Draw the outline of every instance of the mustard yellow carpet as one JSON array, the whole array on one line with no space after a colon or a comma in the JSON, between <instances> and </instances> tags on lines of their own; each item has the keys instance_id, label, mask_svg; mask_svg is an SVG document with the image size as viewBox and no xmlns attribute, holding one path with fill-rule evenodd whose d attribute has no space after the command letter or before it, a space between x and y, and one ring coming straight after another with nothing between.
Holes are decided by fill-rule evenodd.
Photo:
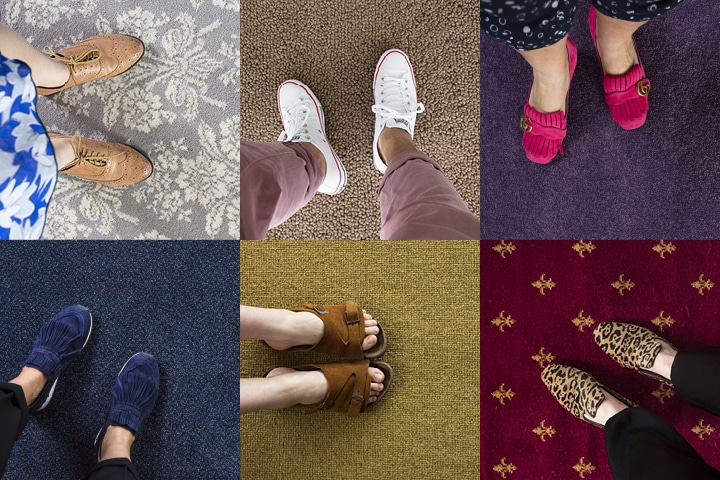
<instances>
[{"instance_id":1,"label":"mustard yellow carpet","mask_svg":"<svg viewBox=\"0 0 720 480\"><path fill-rule=\"evenodd\" d=\"M355 300L384 325L390 347L382 359L394 368L394 383L383 400L356 418L325 412L309 415L298 409L249 413L241 417L241 476L244 480L261 479L305 480L408 479L477 479L479 472L479 242L298 242L294 241L266 242L242 241L241 246L241 304L262 307L290 308L308 301L327 304ZM253 342L242 341L240 378L259 377L270 367L334 361L333 357L300 353L276 352Z\"/></svg>"}]
</instances>

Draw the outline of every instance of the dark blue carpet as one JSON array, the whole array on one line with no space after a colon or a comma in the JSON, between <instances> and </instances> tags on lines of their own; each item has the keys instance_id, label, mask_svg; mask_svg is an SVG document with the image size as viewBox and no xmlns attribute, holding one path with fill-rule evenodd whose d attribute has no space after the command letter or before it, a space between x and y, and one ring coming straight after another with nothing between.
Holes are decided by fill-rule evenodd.
<instances>
[{"instance_id":1,"label":"dark blue carpet","mask_svg":"<svg viewBox=\"0 0 720 480\"><path fill-rule=\"evenodd\" d=\"M718 126L718 110L720 106L720 58L717 39L720 2L713 0L689 0L639 29L635 37L645 70L652 84L648 122L638 130L625 131L612 121L603 97L601 70L587 26L588 0L581 0L570 35L578 45L579 59L570 94L567 138L564 143L565 154L548 165L535 164L526 159L521 144L519 121L531 82L532 70L517 53L485 33L481 35L481 230L482 238L555 239L598 238L650 239L671 238L716 238L720 227L720 136Z\"/></svg>"},{"instance_id":2,"label":"dark blue carpet","mask_svg":"<svg viewBox=\"0 0 720 480\"><path fill-rule=\"evenodd\" d=\"M134 446L133 460L143 479L238 479L239 471L239 242L28 242L0 244L0 325L0 378L4 381L16 376L42 324L65 305L82 304L91 310L95 327L84 351L61 378L50 406L33 416L11 456L5 479L81 479L94 464L93 441L104 420L112 386L119 370L131 355L141 350L154 354L160 366L161 382L160 394L151 418L145 423Z\"/></svg>"}]
</instances>

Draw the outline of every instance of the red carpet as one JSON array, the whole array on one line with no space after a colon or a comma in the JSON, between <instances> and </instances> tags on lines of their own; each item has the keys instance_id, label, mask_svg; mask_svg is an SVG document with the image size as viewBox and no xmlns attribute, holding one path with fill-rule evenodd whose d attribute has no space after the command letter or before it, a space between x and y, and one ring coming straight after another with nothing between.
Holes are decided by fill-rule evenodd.
<instances>
[{"instance_id":1,"label":"red carpet","mask_svg":"<svg viewBox=\"0 0 720 480\"><path fill-rule=\"evenodd\" d=\"M593 340L592 331L599 322L620 321L639 324L661 335L679 348L720 344L720 242L696 241L595 241L591 242L561 241L518 242L482 241L481 249L481 478L518 480L569 479L612 480L606 456L603 431L574 417L557 403L541 381L540 374L550 355L554 362L582 368L608 386L664 418L682 434L709 464L720 469L720 419L690 406L669 387L621 366L603 353Z\"/></svg>"}]
</instances>

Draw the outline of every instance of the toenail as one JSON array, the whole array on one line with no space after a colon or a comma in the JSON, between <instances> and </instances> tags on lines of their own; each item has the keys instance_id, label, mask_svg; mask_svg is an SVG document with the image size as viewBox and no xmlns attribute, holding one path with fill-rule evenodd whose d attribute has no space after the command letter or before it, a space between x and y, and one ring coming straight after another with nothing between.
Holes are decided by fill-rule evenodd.
<instances>
[{"instance_id":1,"label":"toenail","mask_svg":"<svg viewBox=\"0 0 720 480\"><path fill-rule=\"evenodd\" d=\"M379 381L381 381L383 377L382 378L382 374L378 373L376 374L375 375L375 379Z\"/></svg>"}]
</instances>

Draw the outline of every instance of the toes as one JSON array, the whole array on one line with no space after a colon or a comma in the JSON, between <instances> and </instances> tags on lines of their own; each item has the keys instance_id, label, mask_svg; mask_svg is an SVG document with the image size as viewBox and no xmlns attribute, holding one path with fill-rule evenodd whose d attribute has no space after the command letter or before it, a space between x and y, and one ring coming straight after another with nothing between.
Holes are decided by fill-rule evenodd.
<instances>
[{"instance_id":1,"label":"toes","mask_svg":"<svg viewBox=\"0 0 720 480\"><path fill-rule=\"evenodd\" d=\"M366 318L364 323L366 328L369 327L376 327L378 324L377 320L376 320L372 318Z\"/></svg>"},{"instance_id":2,"label":"toes","mask_svg":"<svg viewBox=\"0 0 720 480\"><path fill-rule=\"evenodd\" d=\"M377 337L374 335L370 335L365 337L362 343L362 348L363 350L367 350L371 348L376 344L377 344Z\"/></svg>"},{"instance_id":3,"label":"toes","mask_svg":"<svg viewBox=\"0 0 720 480\"><path fill-rule=\"evenodd\" d=\"M371 394L371 395L375 393L375 394L378 393L383 390L384 387L382 383L377 383L371 382L371 388L370 386Z\"/></svg>"},{"instance_id":4,"label":"toes","mask_svg":"<svg viewBox=\"0 0 720 480\"><path fill-rule=\"evenodd\" d=\"M363 310L364 319L367 321L372 319L373 317L369 314L363 309L362 312Z\"/></svg>"},{"instance_id":5,"label":"toes","mask_svg":"<svg viewBox=\"0 0 720 480\"><path fill-rule=\"evenodd\" d=\"M371 378L372 383L373 382L380 383L384 380L384 375L382 371L380 369L372 367L367 368Z\"/></svg>"},{"instance_id":6,"label":"toes","mask_svg":"<svg viewBox=\"0 0 720 480\"><path fill-rule=\"evenodd\" d=\"M380 333L380 329L377 325L377 324L372 326L366 325L365 328L365 335L376 335Z\"/></svg>"}]
</instances>

